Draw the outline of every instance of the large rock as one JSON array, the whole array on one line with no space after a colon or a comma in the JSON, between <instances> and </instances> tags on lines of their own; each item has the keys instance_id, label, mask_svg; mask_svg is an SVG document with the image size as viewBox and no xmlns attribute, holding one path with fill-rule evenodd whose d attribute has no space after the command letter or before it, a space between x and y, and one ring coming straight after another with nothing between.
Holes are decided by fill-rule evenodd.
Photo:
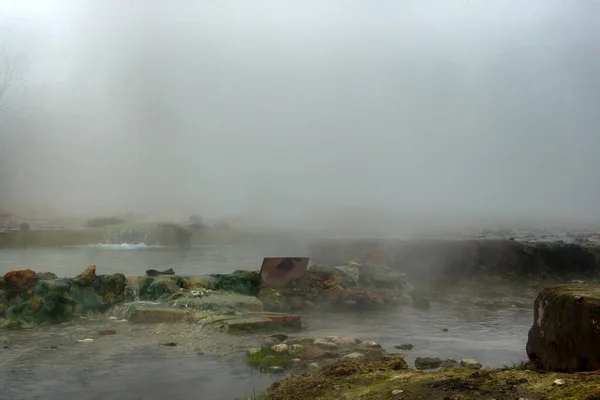
<instances>
[{"instance_id":1,"label":"large rock","mask_svg":"<svg viewBox=\"0 0 600 400\"><path fill-rule=\"evenodd\" d=\"M539 294L534 303L534 318L533 325L529 332L526 350L530 359L546 370L555 371L591 371L600 370L600 284L567 284L545 288Z\"/></svg>"},{"instance_id":2,"label":"large rock","mask_svg":"<svg viewBox=\"0 0 600 400\"><path fill-rule=\"evenodd\" d=\"M255 271L236 270L231 274L217 274L211 275L210 284L209 289L233 292L253 296L258 295L260 288L260 274Z\"/></svg>"},{"instance_id":3,"label":"large rock","mask_svg":"<svg viewBox=\"0 0 600 400\"><path fill-rule=\"evenodd\" d=\"M3 278L4 284L3 284L7 291L12 292L22 292L26 291L34 286L38 280L37 275L35 271L28 269L23 270L17 270L11 271L5 274Z\"/></svg>"},{"instance_id":4,"label":"large rock","mask_svg":"<svg viewBox=\"0 0 600 400\"><path fill-rule=\"evenodd\" d=\"M125 319L134 323L161 323L178 322L182 321L192 313L188 311L173 307L169 307L164 305L145 302L139 302L137 303L130 303L121 305L116 307L111 310L110 314L119 318Z\"/></svg>"},{"instance_id":5,"label":"large rock","mask_svg":"<svg viewBox=\"0 0 600 400\"><path fill-rule=\"evenodd\" d=\"M258 313L250 316L239 318L229 320L225 322L225 327L228 332L233 333L245 333L265 331L279 331L283 329L295 331L301 330L301 317L298 315L289 315L273 313Z\"/></svg>"}]
</instances>

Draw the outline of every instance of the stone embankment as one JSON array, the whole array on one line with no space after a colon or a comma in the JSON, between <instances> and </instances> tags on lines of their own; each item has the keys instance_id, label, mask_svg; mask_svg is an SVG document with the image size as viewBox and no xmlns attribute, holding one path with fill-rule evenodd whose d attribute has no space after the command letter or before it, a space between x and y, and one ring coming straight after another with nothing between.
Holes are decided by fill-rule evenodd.
<instances>
[{"instance_id":1,"label":"stone embankment","mask_svg":"<svg viewBox=\"0 0 600 400\"><path fill-rule=\"evenodd\" d=\"M312 266L304 276L291 282L286 288L276 290L262 285L258 272L241 270L228 274L188 277L174 275L172 270L162 271L170 275L156 275L162 272L152 270L145 277L127 277L122 274L96 275L96 266L92 265L75 278L59 278L51 273L37 273L31 270L18 270L7 273L0 281L0 318L5 318L5 326L18 327L41 322L60 322L90 313L104 313L133 322L167 322L192 321L204 324L216 324L225 331L236 333L280 329L301 330L300 316L289 312L318 308L343 307L347 309L370 309L412 304L418 308L429 304L423 298L415 302L410 293L410 286L401 274L385 267L367 268L353 262L343 268Z\"/></svg>"},{"instance_id":2,"label":"stone embankment","mask_svg":"<svg viewBox=\"0 0 600 400\"><path fill-rule=\"evenodd\" d=\"M313 262L335 265L350 260L357 260L364 264L383 264L405 273L410 281L415 284L434 284L440 282L454 282L469 279L483 279L508 280L531 277L576 277L600 275L600 247L575 243L553 242L521 242L513 240L484 239L470 240L413 240L409 241L385 239L332 239L319 241L313 244L310 252Z\"/></svg>"}]
</instances>

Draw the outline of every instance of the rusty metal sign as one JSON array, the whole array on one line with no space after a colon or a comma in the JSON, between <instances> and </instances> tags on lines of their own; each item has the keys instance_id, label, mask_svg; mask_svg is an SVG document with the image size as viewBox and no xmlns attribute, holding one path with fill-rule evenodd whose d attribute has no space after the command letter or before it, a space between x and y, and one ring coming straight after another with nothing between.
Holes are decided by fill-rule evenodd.
<instances>
[{"instance_id":1,"label":"rusty metal sign","mask_svg":"<svg viewBox=\"0 0 600 400\"><path fill-rule=\"evenodd\" d=\"M277 288L282 288L286 286L292 281L305 275L308 267L309 257L303 257L287 258L285 257L265 257L262 264L261 271L261 283L267 286Z\"/></svg>"}]
</instances>

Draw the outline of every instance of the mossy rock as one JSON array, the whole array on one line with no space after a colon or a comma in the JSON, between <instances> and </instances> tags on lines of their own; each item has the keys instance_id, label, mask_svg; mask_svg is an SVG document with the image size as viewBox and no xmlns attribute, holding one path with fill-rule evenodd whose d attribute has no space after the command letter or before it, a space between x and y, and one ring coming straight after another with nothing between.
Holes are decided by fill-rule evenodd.
<instances>
[{"instance_id":1,"label":"mossy rock","mask_svg":"<svg viewBox=\"0 0 600 400\"><path fill-rule=\"evenodd\" d=\"M258 272L246 271L236 271L231 274L217 274L211 275L210 282L209 282L211 290L216 290L232 292L252 296L257 296L260 290L260 275Z\"/></svg>"},{"instance_id":2,"label":"mossy rock","mask_svg":"<svg viewBox=\"0 0 600 400\"><path fill-rule=\"evenodd\" d=\"M179 290L185 282L183 278L176 276L159 276L157 277L145 277L140 280L139 285L139 294L140 300L155 301L164 296L179 292Z\"/></svg>"},{"instance_id":3,"label":"mossy rock","mask_svg":"<svg viewBox=\"0 0 600 400\"><path fill-rule=\"evenodd\" d=\"M70 281L63 279L52 281L40 281L35 285L33 289L19 295L11 300L5 312L7 318L12 320L23 319L38 322L58 322L68 320L73 316L77 303L70 293L71 286Z\"/></svg>"},{"instance_id":4,"label":"mossy rock","mask_svg":"<svg viewBox=\"0 0 600 400\"><path fill-rule=\"evenodd\" d=\"M258 295L259 300L262 300L264 311L277 312L286 312L291 310L291 306L288 300L285 296L273 289L265 286L262 286Z\"/></svg>"}]
</instances>

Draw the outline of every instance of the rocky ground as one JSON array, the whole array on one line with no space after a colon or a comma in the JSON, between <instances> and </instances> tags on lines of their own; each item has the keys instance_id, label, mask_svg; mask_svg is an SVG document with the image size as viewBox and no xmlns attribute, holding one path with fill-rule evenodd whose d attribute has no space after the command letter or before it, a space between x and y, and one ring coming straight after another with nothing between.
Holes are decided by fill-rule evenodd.
<instances>
[{"instance_id":1,"label":"rocky ground","mask_svg":"<svg viewBox=\"0 0 600 400\"><path fill-rule=\"evenodd\" d=\"M365 363L350 361L327 366L314 373L294 374L272 385L267 392L254 398L264 400L333 400L344 399L363 400L376 399L405 400L496 399L554 399L559 400L566 399L591 400L600 398L600 375L580 373L576 374L540 373L519 367L500 370L478 369L463 367L450 368L432 372L427 372L409 369L401 356L391 356L378 361Z\"/></svg>"}]
</instances>

